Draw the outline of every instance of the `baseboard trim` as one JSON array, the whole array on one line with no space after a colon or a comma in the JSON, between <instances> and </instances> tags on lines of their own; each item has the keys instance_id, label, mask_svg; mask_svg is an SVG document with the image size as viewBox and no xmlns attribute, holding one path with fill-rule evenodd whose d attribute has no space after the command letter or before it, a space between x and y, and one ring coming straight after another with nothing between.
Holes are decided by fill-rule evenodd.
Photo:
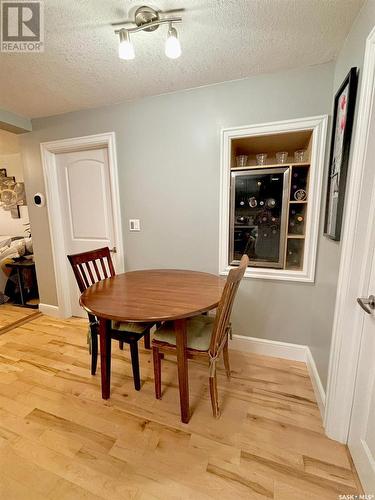
<instances>
[{"instance_id":1,"label":"baseboard trim","mask_svg":"<svg viewBox=\"0 0 375 500\"><path fill-rule=\"evenodd\" d=\"M323 386L317 369L316 364L310 349L307 345L306 347L306 362L308 370L313 387L315 395L319 408L323 421L324 421L325 410L326 398L326 394Z\"/></svg>"},{"instance_id":2,"label":"baseboard trim","mask_svg":"<svg viewBox=\"0 0 375 500\"><path fill-rule=\"evenodd\" d=\"M233 335L233 338L230 342L231 349L274 357L297 361L305 362L311 379L316 399L323 420L324 417L326 395L313 357L309 347L305 345L295 344L266 339L262 339L253 337L248 337L240 335Z\"/></svg>"},{"instance_id":3,"label":"baseboard trim","mask_svg":"<svg viewBox=\"0 0 375 500\"><path fill-rule=\"evenodd\" d=\"M306 347L308 346L277 341L252 337L248 337L240 335L234 335L230 345L232 349L280 358L306 362Z\"/></svg>"},{"instance_id":4,"label":"baseboard trim","mask_svg":"<svg viewBox=\"0 0 375 500\"><path fill-rule=\"evenodd\" d=\"M57 318L61 318L62 316L60 312L60 310L58 306L51 305L47 304L40 303L39 306L39 311L46 315L51 316Z\"/></svg>"}]
</instances>

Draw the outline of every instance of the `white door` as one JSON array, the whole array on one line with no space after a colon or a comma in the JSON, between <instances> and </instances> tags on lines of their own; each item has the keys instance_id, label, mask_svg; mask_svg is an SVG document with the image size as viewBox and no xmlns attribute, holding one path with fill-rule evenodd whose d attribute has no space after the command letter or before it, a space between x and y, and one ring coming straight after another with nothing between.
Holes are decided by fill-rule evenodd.
<instances>
[{"instance_id":1,"label":"white door","mask_svg":"<svg viewBox=\"0 0 375 500\"><path fill-rule=\"evenodd\" d=\"M375 251L372 252L371 275L367 293L365 297L360 299L368 312L363 311L364 319L363 323L361 349L359 361L353 410L352 413L348 445L365 491L368 494L375 495L375 313L375 274Z\"/></svg>"},{"instance_id":2,"label":"white door","mask_svg":"<svg viewBox=\"0 0 375 500\"><path fill-rule=\"evenodd\" d=\"M113 205L108 157L108 152L105 148L56 154L56 163L66 254L74 254L108 246L111 250L116 248L114 225ZM79 305L79 293L73 272L69 269L69 290L72 313L75 316L85 317L85 313ZM115 261L116 254L112 253L113 260Z\"/></svg>"},{"instance_id":3,"label":"white door","mask_svg":"<svg viewBox=\"0 0 375 500\"><path fill-rule=\"evenodd\" d=\"M350 427L348 445L364 489L368 495L375 495L375 297L375 239L375 185L372 194L372 201L368 213L362 215L362 220L366 221L368 228L368 240L363 242L363 254L364 259L363 268L363 289L358 300L358 307L362 307L363 320L358 332L353 331L353 335L359 335L361 339L360 355L358 365L354 399ZM375 148L375 106L372 113L366 156L366 167L374 168Z\"/></svg>"}]
</instances>

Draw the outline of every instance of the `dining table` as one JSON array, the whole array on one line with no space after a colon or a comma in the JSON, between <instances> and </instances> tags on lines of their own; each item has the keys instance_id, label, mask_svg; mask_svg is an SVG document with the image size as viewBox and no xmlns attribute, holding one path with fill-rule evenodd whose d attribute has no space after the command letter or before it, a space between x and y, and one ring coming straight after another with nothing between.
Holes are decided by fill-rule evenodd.
<instances>
[{"instance_id":1,"label":"dining table","mask_svg":"<svg viewBox=\"0 0 375 500\"><path fill-rule=\"evenodd\" d=\"M224 279L216 275L204 272L186 270L164 269L153 269L126 272L100 281L87 288L80 297L80 303L85 310L97 318L99 325L102 399L110 398L111 344L110 328L112 320L123 322L160 323L167 321L173 322L176 339L176 347L180 401L181 421L187 424L190 418L188 372L187 339L187 323L188 319L216 308L219 303L225 283Z\"/></svg>"}]
</instances>

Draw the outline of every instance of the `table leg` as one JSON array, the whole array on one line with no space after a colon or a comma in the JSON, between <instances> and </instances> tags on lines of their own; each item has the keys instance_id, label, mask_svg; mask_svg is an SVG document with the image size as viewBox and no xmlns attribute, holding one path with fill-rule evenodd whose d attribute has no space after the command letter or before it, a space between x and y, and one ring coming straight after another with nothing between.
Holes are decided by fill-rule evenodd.
<instances>
[{"instance_id":1,"label":"table leg","mask_svg":"<svg viewBox=\"0 0 375 500\"><path fill-rule=\"evenodd\" d=\"M101 372L102 399L109 399L110 395L110 386L111 364L111 341L110 330L111 322L108 320L99 317L99 325L100 347Z\"/></svg>"},{"instance_id":2,"label":"table leg","mask_svg":"<svg viewBox=\"0 0 375 500\"><path fill-rule=\"evenodd\" d=\"M186 319L183 319L174 321L174 326L176 337L176 343L177 357L178 371L179 385L180 399L181 421L184 423L188 423L190 418L189 403L188 369L187 344Z\"/></svg>"},{"instance_id":3,"label":"table leg","mask_svg":"<svg viewBox=\"0 0 375 500\"><path fill-rule=\"evenodd\" d=\"M24 305L25 305L25 302L23 292L23 284L21 276L21 272L19 267L17 267L17 278L19 289L21 304Z\"/></svg>"}]
</instances>

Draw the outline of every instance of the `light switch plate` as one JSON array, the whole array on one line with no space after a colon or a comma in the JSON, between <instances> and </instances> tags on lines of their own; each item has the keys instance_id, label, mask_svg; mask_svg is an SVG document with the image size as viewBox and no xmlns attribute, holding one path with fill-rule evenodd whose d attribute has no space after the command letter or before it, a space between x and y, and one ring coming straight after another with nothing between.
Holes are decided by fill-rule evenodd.
<instances>
[{"instance_id":1,"label":"light switch plate","mask_svg":"<svg viewBox=\"0 0 375 500\"><path fill-rule=\"evenodd\" d=\"M129 230L132 231L140 231L140 220L138 219L129 219Z\"/></svg>"}]
</instances>

